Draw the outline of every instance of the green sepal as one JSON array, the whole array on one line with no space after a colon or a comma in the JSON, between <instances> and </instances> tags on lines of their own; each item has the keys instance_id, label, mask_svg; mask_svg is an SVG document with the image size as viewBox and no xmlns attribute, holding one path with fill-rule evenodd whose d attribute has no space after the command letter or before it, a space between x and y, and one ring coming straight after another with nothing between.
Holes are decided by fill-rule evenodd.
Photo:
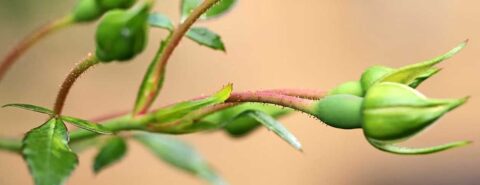
<instances>
[{"instance_id":1,"label":"green sepal","mask_svg":"<svg viewBox=\"0 0 480 185\"><path fill-rule=\"evenodd\" d=\"M67 129L64 124L60 119L52 118L39 127L35 128L28 132L23 140L22 154L27 163L36 185L60 185L64 183L78 164L78 159L75 153L72 152L68 144L69 138Z\"/></svg>"},{"instance_id":2,"label":"green sepal","mask_svg":"<svg viewBox=\"0 0 480 185\"><path fill-rule=\"evenodd\" d=\"M362 109L363 98L356 96L348 94L338 94L336 95L330 95L323 98L317 101L313 104L311 109L309 113L322 121L328 125L336 128L345 129L354 129L362 127Z\"/></svg>"},{"instance_id":3,"label":"green sepal","mask_svg":"<svg viewBox=\"0 0 480 185\"><path fill-rule=\"evenodd\" d=\"M363 128L365 135L371 139L384 142L396 142L405 140L421 131L433 123L446 113L466 102L468 98L454 99L428 99L417 91L409 86L397 83L387 82L383 82L372 87L365 96L363 106Z\"/></svg>"},{"instance_id":4,"label":"green sepal","mask_svg":"<svg viewBox=\"0 0 480 185\"><path fill-rule=\"evenodd\" d=\"M452 142L440 145L430 147L420 148L412 148L399 146L388 143L384 143L373 140L367 138L368 142L373 146L378 149L389 153L404 155L417 155L430 154L439 152L455 148L464 146L473 143L470 141L462 141Z\"/></svg>"},{"instance_id":5,"label":"green sepal","mask_svg":"<svg viewBox=\"0 0 480 185\"><path fill-rule=\"evenodd\" d=\"M134 135L134 138L142 144L158 157L167 163L178 168L187 172L195 175L208 181L214 185L226 185L227 183L218 175L195 149L186 143L174 138L165 135L145 133L139 133Z\"/></svg>"},{"instance_id":6,"label":"green sepal","mask_svg":"<svg viewBox=\"0 0 480 185\"><path fill-rule=\"evenodd\" d=\"M193 41L194 41L199 44L210 48L215 50L226 51L225 48L224 44L219 35L213 32L207 28L201 27L192 27L186 34L187 37Z\"/></svg>"},{"instance_id":7,"label":"green sepal","mask_svg":"<svg viewBox=\"0 0 480 185\"><path fill-rule=\"evenodd\" d=\"M438 69L432 67L437 64L445 60L450 58L462 50L466 45L468 41L464 41L456 47L452 49L446 53L433 59L429 60L419 63L405 66L395 70L384 76L377 83L384 82L394 82L409 85L414 84L415 87L419 85L418 80L419 78L424 80L430 77L438 72Z\"/></svg>"},{"instance_id":8,"label":"green sepal","mask_svg":"<svg viewBox=\"0 0 480 185\"><path fill-rule=\"evenodd\" d=\"M100 148L99 152L96 156L94 162L93 169L95 173L98 173L105 168L112 165L117 162L121 160L125 155L127 150L127 145L124 139L120 137L113 137L108 139L104 145Z\"/></svg>"}]
</instances>

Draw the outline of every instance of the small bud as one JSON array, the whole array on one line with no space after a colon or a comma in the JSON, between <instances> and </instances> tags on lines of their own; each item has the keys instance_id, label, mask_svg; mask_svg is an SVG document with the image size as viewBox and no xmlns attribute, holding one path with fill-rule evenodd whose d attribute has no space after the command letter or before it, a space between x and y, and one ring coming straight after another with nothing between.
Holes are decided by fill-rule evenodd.
<instances>
[{"instance_id":1,"label":"small bud","mask_svg":"<svg viewBox=\"0 0 480 185\"><path fill-rule=\"evenodd\" d=\"M135 0L79 0L77 4L74 8L72 13L73 13L74 20L77 22L86 22L95 20L99 18L106 12L110 10L119 9L126 9L130 7L134 4Z\"/></svg>"},{"instance_id":2,"label":"small bud","mask_svg":"<svg viewBox=\"0 0 480 185\"><path fill-rule=\"evenodd\" d=\"M327 124L335 128L348 129L361 128L362 122L361 110L363 98L356 96L348 94L340 94L336 95L330 95L323 98L314 103L311 110L310 114L316 117Z\"/></svg>"},{"instance_id":3,"label":"small bud","mask_svg":"<svg viewBox=\"0 0 480 185\"><path fill-rule=\"evenodd\" d=\"M129 60L144 50L147 41L146 37L147 37L148 26L147 25L149 6L148 4L140 4L126 11L124 10L113 10L108 12L99 23L96 34L96 46L97 44L96 52L97 56L101 61L108 62L113 60L124 61Z\"/></svg>"},{"instance_id":4,"label":"small bud","mask_svg":"<svg viewBox=\"0 0 480 185\"><path fill-rule=\"evenodd\" d=\"M104 12L104 10L98 5L97 0L79 0L77 4L73 10L73 16L75 21L78 22L85 22L94 20L100 17Z\"/></svg>"},{"instance_id":5,"label":"small bud","mask_svg":"<svg viewBox=\"0 0 480 185\"><path fill-rule=\"evenodd\" d=\"M393 69L388 67L380 66L374 66L367 68L363 74L362 74L360 82L364 93L366 93L369 88L376 83L386 75L395 70Z\"/></svg>"},{"instance_id":6,"label":"small bud","mask_svg":"<svg viewBox=\"0 0 480 185\"><path fill-rule=\"evenodd\" d=\"M339 85L331 90L328 94L328 95L343 94L348 94L357 96L362 97L363 95L363 90L360 82L358 81L350 81Z\"/></svg>"},{"instance_id":7,"label":"small bud","mask_svg":"<svg viewBox=\"0 0 480 185\"><path fill-rule=\"evenodd\" d=\"M385 142L396 142L405 140L414 135L420 132L446 113L455 108L463 104L468 98L456 99L428 99L423 95L409 86L397 83L383 82L371 87L365 97L363 107L363 128L366 136L371 140Z\"/></svg>"},{"instance_id":8,"label":"small bud","mask_svg":"<svg viewBox=\"0 0 480 185\"><path fill-rule=\"evenodd\" d=\"M107 10L120 9L126 9L130 7L134 4L136 0L97 0L100 7Z\"/></svg>"}]
</instances>

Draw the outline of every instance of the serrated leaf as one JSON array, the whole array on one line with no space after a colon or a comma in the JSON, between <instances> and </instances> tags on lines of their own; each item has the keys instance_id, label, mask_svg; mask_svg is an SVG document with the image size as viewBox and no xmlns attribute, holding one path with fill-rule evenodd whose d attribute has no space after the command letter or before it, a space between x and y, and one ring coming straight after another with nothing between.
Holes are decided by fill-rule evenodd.
<instances>
[{"instance_id":1,"label":"serrated leaf","mask_svg":"<svg viewBox=\"0 0 480 185\"><path fill-rule=\"evenodd\" d=\"M196 150L187 144L179 140L163 135L157 134L144 133L140 134L137 134L133 137L145 146L150 150L158 157L164 161L178 168L198 176L208 181L212 184L217 185L222 185L226 184L220 176L216 173Z\"/></svg>"},{"instance_id":2,"label":"serrated leaf","mask_svg":"<svg viewBox=\"0 0 480 185\"><path fill-rule=\"evenodd\" d=\"M237 117L239 117L248 116L253 118L264 125L267 128L272 131L292 146L297 150L301 150L301 145L297 138L287 129L279 122L272 117L268 114L260 111L249 110L242 113Z\"/></svg>"},{"instance_id":3,"label":"serrated leaf","mask_svg":"<svg viewBox=\"0 0 480 185\"><path fill-rule=\"evenodd\" d=\"M150 64L145 74L138 92L136 100L133 111L133 115L137 115L145 113L150 107L158 95L163 86L165 71L164 69L161 73L158 73L162 76L156 76L157 64L162 56L166 46L169 41L171 37L171 33L166 39L162 41L156 55L153 60Z\"/></svg>"},{"instance_id":4,"label":"serrated leaf","mask_svg":"<svg viewBox=\"0 0 480 185\"><path fill-rule=\"evenodd\" d=\"M232 84L228 84L216 93L214 95L204 98L196 100L187 101L175 104L171 106L155 111L153 114L155 116L157 123L164 123L177 120L194 111L204 107L214 105L223 102L228 99L233 89Z\"/></svg>"},{"instance_id":5,"label":"serrated leaf","mask_svg":"<svg viewBox=\"0 0 480 185\"><path fill-rule=\"evenodd\" d=\"M94 172L97 173L109 166L120 160L124 157L126 153L127 147L126 143L124 139L120 137L112 137L104 144L97 155L96 155L93 167Z\"/></svg>"},{"instance_id":6,"label":"serrated leaf","mask_svg":"<svg viewBox=\"0 0 480 185\"><path fill-rule=\"evenodd\" d=\"M169 31L173 31L174 30L174 26L172 22L166 15L156 12L155 13L151 13L149 16L148 23L149 21L150 26L156 27L169 30Z\"/></svg>"},{"instance_id":7,"label":"serrated leaf","mask_svg":"<svg viewBox=\"0 0 480 185\"><path fill-rule=\"evenodd\" d=\"M190 39L201 45L217 50L225 51L225 48L224 44L219 35L213 32L206 28L200 27L193 27L187 32L186 36Z\"/></svg>"},{"instance_id":8,"label":"serrated leaf","mask_svg":"<svg viewBox=\"0 0 480 185\"><path fill-rule=\"evenodd\" d=\"M53 115L54 113L54 112L46 108L34 105L28 104L9 104L2 106L3 108L8 107L12 107L19 108L32 111L49 115Z\"/></svg>"},{"instance_id":9,"label":"serrated leaf","mask_svg":"<svg viewBox=\"0 0 480 185\"><path fill-rule=\"evenodd\" d=\"M61 116L61 119L76 126L80 128L94 132L101 134L111 134L114 132L112 132L100 124L99 124L85 120L68 116Z\"/></svg>"},{"instance_id":10,"label":"serrated leaf","mask_svg":"<svg viewBox=\"0 0 480 185\"><path fill-rule=\"evenodd\" d=\"M460 44L446 53L433 59L429 60L423 62L410 65L397 69L390 73L386 75L378 81L378 83L385 82L394 82L409 85L413 83L416 83L415 80L423 75L427 74L428 76L430 70L432 70L433 66L453 56L462 50L466 46L467 42L466 40ZM427 78L434 74L430 71L430 76L425 77Z\"/></svg>"},{"instance_id":11,"label":"serrated leaf","mask_svg":"<svg viewBox=\"0 0 480 185\"><path fill-rule=\"evenodd\" d=\"M36 185L59 185L63 184L67 178L78 164L78 160L76 154L72 152L68 145L69 138L67 129L62 121L58 119L51 119L39 127L33 129L27 133L23 141L22 154L28 165Z\"/></svg>"},{"instance_id":12,"label":"serrated leaf","mask_svg":"<svg viewBox=\"0 0 480 185\"><path fill-rule=\"evenodd\" d=\"M388 143L383 143L372 140L368 138L367 139L371 145L380 150L391 153L403 155L414 155L429 154L443 151L467 145L471 143L471 141L463 141L453 142L441 145L431 147L421 148L413 148L403 147L395 145Z\"/></svg>"},{"instance_id":13,"label":"serrated leaf","mask_svg":"<svg viewBox=\"0 0 480 185\"><path fill-rule=\"evenodd\" d=\"M231 10L235 4L237 0L222 0L218 2L203 14L200 18L203 19L209 19L221 16L225 14ZM196 7L197 7L204 1L200 0L182 0L181 5L181 13L182 21L186 19Z\"/></svg>"}]
</instances>

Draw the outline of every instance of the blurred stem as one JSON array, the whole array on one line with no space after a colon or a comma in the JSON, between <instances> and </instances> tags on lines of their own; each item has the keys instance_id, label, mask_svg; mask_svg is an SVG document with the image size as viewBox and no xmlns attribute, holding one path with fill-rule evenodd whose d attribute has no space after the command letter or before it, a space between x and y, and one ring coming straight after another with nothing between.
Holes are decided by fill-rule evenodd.
<instances>
[{"instance_id":1,"label":"blurred stem","mask_svg":"<svg viewBox=\"0 0 480 185\"><path fill-rule=\"evenodd\" d=\"M73 24L74 20L72 16L68 14L68 16L63 17L46 24L39 28L35 31L28 35L19 43L9 51L5 57L2 60L0 64L0 81L2 80L6 73L10 68L17 60L21 56L32 46L40 40L51 33Z\"/></svg>"},{"instance_id":2,"label":"blurred stem","mask_svg":"<svg viewBox=\"0 0 480 185\"><path fill-rule=\"evenodd\" d=\"M192 12L185 21L180 24L177 29L174 30L169 37L166 42L167 42L165 49L161 49L157 52L157 56L159 56L158 61L155 62L154 70L153 76L156 81L164 79L165 71L166 66L172 54L186 33L190 28L201 16L205 12L211 7L221 0L205 0L205 1L192 11ZM134 110L134 115L138 115L147 112L159 91L164 83L158 83L154 82L153 84L158 84L158 87L154 88L153 93L154 93L153 98L148 99L145 103L141 110ZM160 56L159 52L162 52Z\"/></svg>"},{"instance_id":3,"label":"blurred stem","mask_svg":"<svg viewBox=\"0 0 480 185\"><path fill-rule=\"evenodd\" d=\"M87 57L83 61L76 65L74 69L69 73L64 81L61 86L59 91L55 102L53 112L57 115L61 114L68 94L73 85L78 78L86 71L91 67L99 63L99 61L96 57L96 56L90 53L89 53Z\"/></svg>"},{"instance_id":4,"label":"blurred stem","mask_svg":"<svg viewBox=\"0 0 480 185\"><path fill-rule=\"evenodd\" d=\"M196 120L200 119L212 113L244 103L252 102L261 103L267 103L289 108L308 113L312 100L291 96L272 92L275 90L271 90L267 91L247 92L233 93L224 103L204 108L192 113L189 118ZM162 133L162 130L166 132L171 128L178 126L182 122L174 122L157 126L156 120L161 119L154 116L156 111L152 111L147 114L142 115L137 117L133 117L129 114L119 116L103 123L102 125L113 132L117 132L133 130L146 131L153 131L152 128L156 132ZM70 133L70 141L71 143L98 136L98 134L93 132L81 129L79 129ZM0 150L16 151L20 151L21 147L21 140L4 139L0 139ZM84 65L79 65L76 67L84 71L95 64L96 58L91 56L91 60L84 61ZM320 97L323 95L320 94L315 97ZM201 99L200 98L193 98L195 99Z\"/></svg>"}]
</instances>

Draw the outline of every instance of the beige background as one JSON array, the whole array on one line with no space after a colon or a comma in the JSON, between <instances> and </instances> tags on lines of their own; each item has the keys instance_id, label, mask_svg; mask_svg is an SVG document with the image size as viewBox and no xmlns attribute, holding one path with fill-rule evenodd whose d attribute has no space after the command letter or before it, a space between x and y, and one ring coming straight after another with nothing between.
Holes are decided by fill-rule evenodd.
<instances>
[{"instance_id":1,"label":"beige background","mask_svg":"<svg viewBox=\"0 0 480 185\"><path fill-rule=\"evenodd\" d=\"M355 184L476 184L480 177L480 129L478 113L480 106L479 66L480 34L480 2L473 0L389 0L240 0L237 7L224 18L202 23L222 35L228 50L227 54L210 50L186 40L181 43L168 66L167 82L157 102L157 106L212 92L228 82L233 82L237 91L286 87L328 89L343 81L356 79L367 66L379 64L395 67L440 55L468 37L471 41L468 47L457 56L442 65L444 70L419 89L433 97L460 97L471 94L472 98L469 103L440 120L438 124L406 144L410 146L427 146L455 140L470 139L478 142L468 147L428 156L399 156L381 152L370 146L364 139L360 130L346 131L330 128L302 114L295 114L282 121L302 142L305 152L300 154L267 130L262 129L243 139L231 139L221 132L180 136L193 144L232 185L274 184L278 185ZM50 37L37 45L14 66L0 86L0 104L20 102L51 106L58 86L70 68L94 48L93 42L94 24L74 26ZM165 32L153 29L147 51L130 63L117 63L98 66L78 81L67 102L66 113L88 119L106 113L131 108L139 83L148 64ZM95 176L90 169L95 150L90 150L80 155L81 163L67 183L72 185L189 184L205 183L164 164L135 143L131 143L128 155L122 162ZM54 0L0 0L0 55L4 55L10 47L26 34L42 23L64 14L73 6L74 1ZM1 123L0 136L19 136L30 128L41 124L45 117L38 114L12 109L0 109ZM9 153L0 153L0 185L33 184L21 157ZM178 16L178 0L159 0L156 10L164 12L176 20Z\"/></svg>"}]
</instances>

